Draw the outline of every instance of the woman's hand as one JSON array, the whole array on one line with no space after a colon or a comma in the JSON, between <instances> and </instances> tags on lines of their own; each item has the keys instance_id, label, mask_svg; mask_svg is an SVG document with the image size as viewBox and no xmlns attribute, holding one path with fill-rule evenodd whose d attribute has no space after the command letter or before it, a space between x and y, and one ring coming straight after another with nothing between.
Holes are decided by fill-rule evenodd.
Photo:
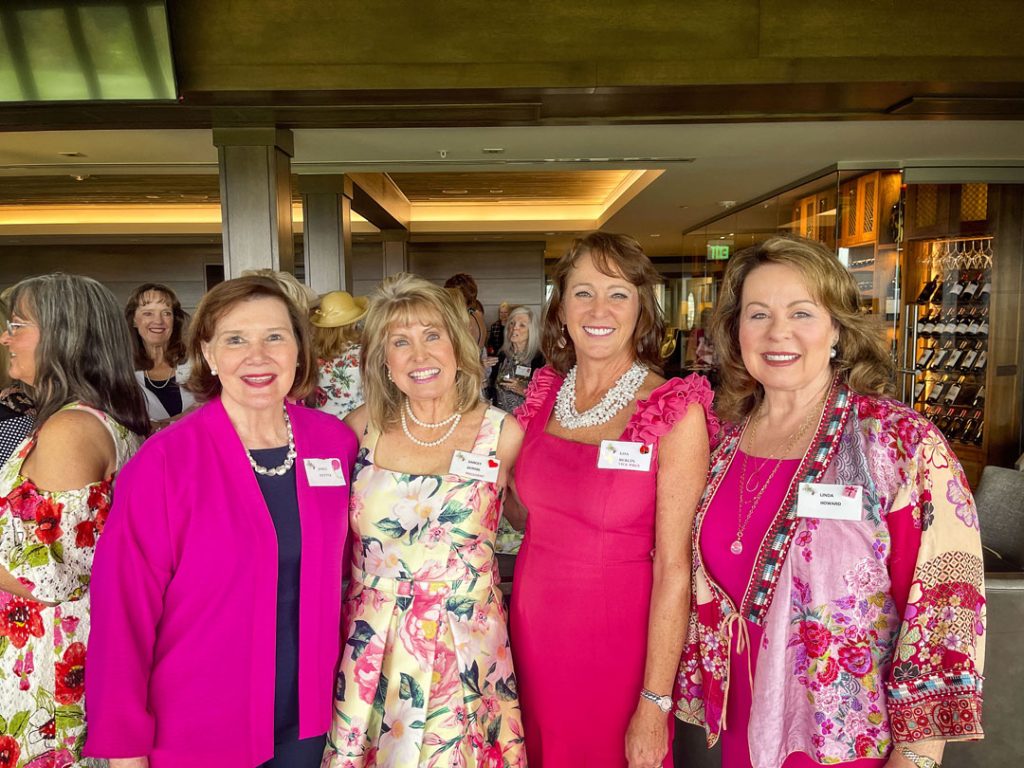
<instances>
[{"instance_id":1,"label":"woman's hand","mask_svg":"<svg viewBox=\"0 0 1024 768\"><path fill-rule=\"evenodd\" d=\"M669 749L667 716L654 703L642 700L631 718L626 735L626 754L629 768L660 768Z\"/></svg>"},{"instance_id":2,"label":"woman's hand","mask_svg":"<svg viewBox=\"0 0 1024 768\"><path fill-rule=\"evenodd\" d=\"M525 396L526 390L526 385L522 382L518 380L503 380L498 382L498 386L520 396Z\"/></svg>"},{"instance_id":3,"label":"woman's hand","mask_svg":"<svg viewBox=\"0 0 1024 768\"><path fill-rule=\"evenodd\" d=\"M115 758L109 760L109 768L149 768L149 764L148 757L136 757L134 758Z\"/></svg>"}]
</instances>

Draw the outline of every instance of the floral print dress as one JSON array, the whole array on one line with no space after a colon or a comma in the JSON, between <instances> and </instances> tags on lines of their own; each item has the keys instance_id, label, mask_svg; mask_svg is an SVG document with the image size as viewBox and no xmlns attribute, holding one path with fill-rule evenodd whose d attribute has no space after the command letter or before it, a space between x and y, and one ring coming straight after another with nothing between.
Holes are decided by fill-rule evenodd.
<instances>
[{"instance_id":1,"label":"floral print dress","mask_svg":"<svg viewBox=\"0 0 1024 768\"><path fill-rule=\"evenodd\" d=\"M95 547L110 508L113 476L73 491L45 492L21 475L22 465L34 446L35 434L26 438L0 470L0 564L31 590L41 603L0 591L0 768L56 768L103 763L78 759L85 739L84 700L84 664L90 624L89 579ZM115 442L118 470L129 459L139 443L129 431L102 412L73 403L62 410L76 409L91 412L105 424Z\"/></svg>"},{"instance_id":2,"label":"floral print dress","mask_svg":"<svg viewBox=\"0 0 1024 768\"><path fill-rule=\"evenodd\" d=\"M318 384L315 394L316 408L326 412L343 419L347 414L361 405L363 401L359 363L361 346L355 345L346 350L339 358L318 359Z\"/></svg>"},{"instance_id":3,"label":"floral print dress","mask_svg":"<svg viewBox=\"0 0 1024 768\"><path fill-rule=\"evenodd\" d=\"M410 475L375 466L374 449L379 435L370 430L357 460L351 496L352 575L344 611L344 643L336 687L335 714L323 768L360 768L371 766L441 768L525 766L521 719L494 557L495 532L501 512L502 493L496 484L449 475ZM481 455L495 456L504 413L489 407L472 451Z\"/></svg>"}]
</instances>

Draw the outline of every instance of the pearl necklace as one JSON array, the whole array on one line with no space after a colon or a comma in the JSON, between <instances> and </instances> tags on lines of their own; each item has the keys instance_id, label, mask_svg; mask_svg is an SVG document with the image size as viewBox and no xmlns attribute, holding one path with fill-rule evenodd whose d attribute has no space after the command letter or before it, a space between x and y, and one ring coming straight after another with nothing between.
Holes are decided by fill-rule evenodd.
<instances>
[{"instance_id":1,"label":"pearl necklace","mask_svg":"<svg viewBox=\"0 0 1024 768\"><path fill-rule=\"evenodd\" d=\"M435 447L445 442L454 433L460 422L462 417L462 413L453 413L451 416L436 424L418 421L413 415L406 400L406 408L401 411L400 416L401 426L404 433L410 441L422 447ZM432 441L424 441L417 438L410 432L406 415L406 410L410 411L408 415L413 417L413 421L419 425L426 428L438 428L452 421L450 428L439 439Z\"/></svg>"},{"instance_id":2,"label":"pearl necklace","mask_svg":"<svg viewBox=\"0 0 1024 768\"><path fill-rule=\"evenodd\" d=\"M289 416L286 408L284 408L284 417L287 434L288 445L288 449L285 460L281 465L271 468L264 467L256 462L248 448L245 451L252 469L258 474L266 476L282 476L291 470L297 455L295 448L294 436Z\"/></svg>"},{"instance_id":3,"label":"pearl necklace","mask_svg":"<svg viewBox=\"0 0 1024 768\"><path fill-rule=\"evenodd\" d=\"M577 429L601 425L609 421L624 407L633 401L648 372L647 366L635 361L628 370L621 376L596 405L581 414L576 411L576 383L577 367L573 366L563 382L558 392L554 409L555 416L560 425L567 429Z\"/></svg>"},{"instance_id":4,"label":"pearl necklace","mask_svg":"<svg viewBox=\"0 0 1024 768\"><path fill-rule=\"evenodd\" d=\"M428 429L437 429L448 424L457 418L461 414L454 413L447 418L435 423L424 422L418 419L413 412L407 397L404 401L404 409L410 419L418 426Z\"/></svg>"},{"instance_id":5,"label":"pearl necklace","mask_svg":"<svg viewBox=\"0 0 1024 768\"><path fill-rule=\"evenodd\" d=\"M163 381L163 384L157 385L151 377L144 370L144 379L150 384L153 389L163 389L175 382L175 375L173 371L171 377Z\"/></svg>"}]
</instances>

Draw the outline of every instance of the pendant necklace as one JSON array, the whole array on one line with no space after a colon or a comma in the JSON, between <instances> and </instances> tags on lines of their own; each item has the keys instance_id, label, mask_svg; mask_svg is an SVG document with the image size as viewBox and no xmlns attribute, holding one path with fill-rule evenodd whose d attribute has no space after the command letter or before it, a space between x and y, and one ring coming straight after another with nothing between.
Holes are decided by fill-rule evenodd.
<instances>
[{"instance_id":1,"label":"pendant necklace","mask_svg":"<svg viewBox=\"0 0 1024 768\"><path fill-rule=\"evenodd\" d=\"M763 495L781 466L784 458L792 449L800 438L805 434L811 423L814 416L819 415L824 398L815 407L811 408L798 427L787 439L778 454L770 454L748 478L748 465L749 453L744 451L741 470L738 511L737 510L738 523L735 537L729 548L731 553L738 556L743 552L742 540L747 526ZM745 514L746 496L754 490L750 486L751 481L755 482L760 471L770 460L774 460L774 464L768 476L757 491ZM748 447L752 449L755 443L758 422L764 417L763 411L749 423L750 433Z\"/></svg>"}]
</instances>

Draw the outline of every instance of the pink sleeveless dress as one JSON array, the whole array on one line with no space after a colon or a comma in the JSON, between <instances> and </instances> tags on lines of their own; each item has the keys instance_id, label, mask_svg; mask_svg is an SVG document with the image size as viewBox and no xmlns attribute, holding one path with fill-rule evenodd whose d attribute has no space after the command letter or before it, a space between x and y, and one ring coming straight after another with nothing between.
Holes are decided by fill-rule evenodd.
<instances>
[{"instance_id":1,"label":"pink sleeveless dress","mask_svg":"<svg viewBox=\"0 0 1024 768\"><path fill-rule=\"evenodd\" d=\"M548 366L535 375L527 400L516 414L526 431L515 473L518 494L529 511L525 537L516 563L511 604L512 650L516 668L530 768L619 768L625 765L625 735L643 685L654 546L658 441L684 414L691 403L701 404L712 429L712 392L704 377L669 380L641 402L620 439L650 444L653 455L650 472L597 469L598 446L569 441L545 432L561 380ZM671 750L663 765L672 766Z\"/></svg>"}]
</instances>

